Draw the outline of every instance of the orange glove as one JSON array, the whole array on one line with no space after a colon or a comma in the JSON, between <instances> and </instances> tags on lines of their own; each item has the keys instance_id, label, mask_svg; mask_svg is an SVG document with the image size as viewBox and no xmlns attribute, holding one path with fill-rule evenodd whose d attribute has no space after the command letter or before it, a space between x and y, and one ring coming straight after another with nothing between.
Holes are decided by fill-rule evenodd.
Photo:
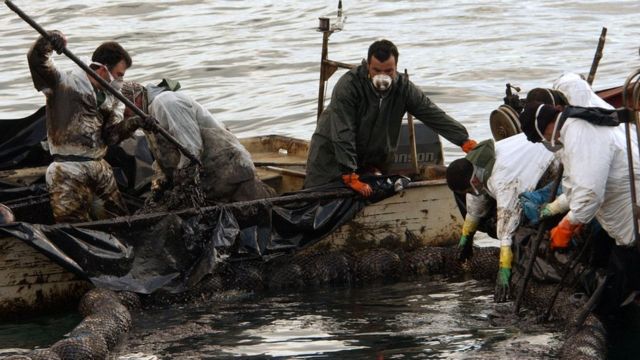
<instances>
[{"instance_id":1,"label":"orange glove","mask_svg":"<svg viewBox=\"0 0 640 360\"><path fill-rule=\"evenodd\" d=\"M364 183L359 180L359 175L355 173L348 174L342 175L342 179L344 183L352 189L359 193L364 197L368 197L372 195L373 192L371 188L368 184Z\"/></svg>"},{"instance_id":2,"label":"orange glove","mask_svg":"<svg viewBox=\"0 0 640 360\"><path fill-rule=\"evenodd\" d=\"M569 220L565 216L557 226L550 230L551 238L550 246L552 250L562 248L567 248L571 239L571 237L581 229L582 224L571 224Z\"/></svg>"},{"instance_id":3,"label":"orange glove","mask_svg":"<svg viewBox=\"0 0 640 360\"><path fill-rule=\"evenodd\" d=\"M477 143L475 140L469 139L463 143L461 147L464 152L467 153L468 153L476 147Z\"/></svg>"}]
</instances>

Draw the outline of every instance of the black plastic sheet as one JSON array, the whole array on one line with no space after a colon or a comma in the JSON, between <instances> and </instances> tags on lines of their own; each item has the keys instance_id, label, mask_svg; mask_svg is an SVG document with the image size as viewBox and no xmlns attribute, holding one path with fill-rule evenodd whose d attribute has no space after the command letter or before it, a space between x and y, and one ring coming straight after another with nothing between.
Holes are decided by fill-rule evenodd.
<instances>
[{"instance_id":1,"label":"black plastic sheet","mask_svg":"<svg viewBox=\"0 0 640 360\"><path fill-rule=\"evenodd\" d=\"M31 115L20 119L0 119L0 170L17 169L31 167L46 166L51 163L52 157L41 144L47 140L46 119L46 109L44 105ZM151 165L153 161L145 136L140 135L125 140L117 145L109 146L105 159L112 166L116 180L121 191L133 195L139 195L148 190L153 172ZM5 201L4 195L0 193L0 202ZM44 182L44 177L40 180Z\"/></svg>"},{"instance_id":2,"label":"black plastic sheet","mask_svg":"<svg viewBox=\"0 0 640 360\"><path fill-rule=\"evenodd\" d=\"M6 119L0 120L0 170L31 166L37 166L49 163L51 160L49 153L40 144L46 137L45 107L43 106L30 116L22 119Z\"/></svg>"},{"instance_id":3,"label":"black plastic sheet","mask_svg":"<svg viewBox=\"0 0 640 360\"><path fill-rule=\"evenodd\" d=\"M368 200L355 196L354 192L339 183L285 195L281 197L228 204L198 209L188 209L172 213L147 214L79 224L44 225L21 223L0 226L0 231L23 240L68 270L92 282L99 287L148 294L160 289L175 293L185 291L216 269L223 253L228 258L261 258L266 261L277 255L290 253L315 243L352 218L369 202L378 201L393 194L409 182L405 177L362 177L374 188L374 195Z\"/></svg>"}]
</instances>

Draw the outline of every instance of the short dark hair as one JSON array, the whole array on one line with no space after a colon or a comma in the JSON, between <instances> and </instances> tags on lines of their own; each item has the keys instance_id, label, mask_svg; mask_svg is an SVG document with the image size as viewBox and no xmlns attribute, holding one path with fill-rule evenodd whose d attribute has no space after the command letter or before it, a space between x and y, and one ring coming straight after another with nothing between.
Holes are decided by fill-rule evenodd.
<instances>
[{"instance_id":1,"label":"short dark hair","mask_svg":"<svg viewBox=\"0 0 640 360\"><path fill-rule=\"evenodd\" d=\"M391 41L384 39L373 42L370 46L368 52L367 62L370 63L373 56L375 56L379 61L383 62L388 60L390 56L394 56L396 64L397 64L399 56L398 49Z\"/></svg>"},{"instance_id":2,"label":"short dark hair","mask_svg":"<svg viewBox=\"0 0 640 360\"><path fill-rule=\"evenodd\" d=\"M124 60L128 69L132 64L132 59L126 50L118 43L114 41L108 41L100 45L94 52L92 56L92 61L101 63L105 65L111 71L120 61Z\"/></svg>"},{"instance_id":3,"label":"short dark hair","mask_svg":"<svg viewBox=\"0 0 640 360\"><path fill-rule=\"evenodd\" d=\"M447 184L451 190L457 193L464 193L468 190L470 186L470 182L473 175L474 170L473 165L470 161L465 158L462 158L455 160L447 167L446 176Z\"/></svg>"}]
</instances>

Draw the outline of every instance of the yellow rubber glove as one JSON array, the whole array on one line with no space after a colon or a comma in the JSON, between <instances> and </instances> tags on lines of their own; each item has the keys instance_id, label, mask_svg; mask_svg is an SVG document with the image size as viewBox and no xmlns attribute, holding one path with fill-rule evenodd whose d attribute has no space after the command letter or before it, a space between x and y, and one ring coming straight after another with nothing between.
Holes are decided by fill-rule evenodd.
<instances>
[{"instance_id":1,"label":"yellow rubber glove","mask_svg":"<svg viewBox=\"0 0 640 360\"><path fill-rule=\"evenodd\" d=\"M508 245L504 245L500 247L499 267L502 268L511 269L512 267L513 255L511 248L512 247Z\"/></svg>"},{"instance_id":2,"label":"yellow rubber glove","mask_svg":"<svg viewBox=\"0 0 640 360\"><path fill-rule=\"evenodd\" d=\"M468 215L464 217L465 219L463 224L461 237L458 246L463 248L467 243L470 238L474 235L477 230L479 223L476 219Z\"/></svg>"},{"instance_id":3,"label":"yellow rubber glove","mask_svg":"<svg viewBox=\"0 0 640 360\"><path fill-rule=\"evenodd\" d=\"M467 215L464 222L462 229L462 234L459 242L458 247L460 251L458 257L459 261L463 262L473 257L473 237L479 225L477 220L471 216Z\"/></svg>"},{"instance_id":4,"label":"yellow rubber glove","mask_svg":"<svg viewBox=\"0 0 640 360\"><path fill-rule=\"evenodd\" d=\"M499 269L496 281L496 285L494 295L494 302L505 302L509 296L510 289L509 285L510 283L512 260L513 262L513 254L510 245L504 245L500 247Z\"/></svg>"}]
</instances>

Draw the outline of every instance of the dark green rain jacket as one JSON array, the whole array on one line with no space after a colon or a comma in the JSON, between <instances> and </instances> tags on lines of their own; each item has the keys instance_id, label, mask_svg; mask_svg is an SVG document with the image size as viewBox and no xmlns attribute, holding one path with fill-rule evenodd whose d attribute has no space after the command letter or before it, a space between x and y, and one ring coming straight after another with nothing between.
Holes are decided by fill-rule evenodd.
<instances>
[{"instance_id":1,"label":"dark green rain jacket","mask_svg":"<svg viewBox=\"0 0 640 360\"><path fill-rule=\"evenodd\" d=\"M363 61L361 65L351 70L340 78L333 91L331 103L321 115L311 141L307 164L307 174L304 187L318 186L338 180L345 174L370 167L374 167L384 171L391 162L396 148L403 115L408 112L451 142L459 146L468 139L468 133L463 125L449 116L437 106L415 85L403 74L399 74L388 93L383 98L374 89L368 75L367 63Z\"/></svg>"}]
</instances>

